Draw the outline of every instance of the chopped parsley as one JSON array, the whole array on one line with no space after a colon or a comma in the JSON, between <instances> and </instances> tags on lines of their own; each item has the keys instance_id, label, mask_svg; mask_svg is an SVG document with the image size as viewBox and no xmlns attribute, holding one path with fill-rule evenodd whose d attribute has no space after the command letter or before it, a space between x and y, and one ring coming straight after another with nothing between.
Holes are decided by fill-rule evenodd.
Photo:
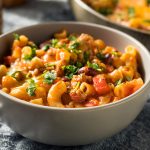
<instances>
[{"instance_id":1,"label":"chopped parsley","mask_svg":"<svg viewBox=\"0 0 150 150\"><path fill-rule=\"evenodd\" d=\"M50 71L52 72L48 71L44 73L44 82L48 84L52 84L53 82L56 78L56 72L52 71Z\"/></svg>"},{"instance_id":2,"label":"chopped parsley","mask_svg":"<svg viewBox=\"0 0 150 150\"><path fill-rule=\"evenodd\" d=\"M46 62L45 67L52 67L56 65L53 63L47 63Z\"/></svg>"},{"instance_id":3,"label":"chopped parsley","mask_svg":"<svg viewBox=\"0 0 150 150\"><path fill-rule=\"evenodd\" d=\"M122 83L123 79L120 79L115 82L115 86L120 85Z\"/></svg>"},{"instance_id":4,"label":"chopped parsley","mask_svg":"<svg viewBox=\"0 0 150 150\"><path fill-rule=\"evenodd\" d=\"M78 54L83 53L81 52L83 51L78 49L80 45L80 43L78 42L74 42L71 46L70 44L69 51L74 53L77 54Z\"/></svg>"},{"instance_id":5,"label":"chopped parsley","mask_svg":"<svg viewBox=\"0 0 150 150\"><path fill-rule=\"evenodd\" d=\"M131 81L133 79L129 76L127 76L125 77L127 81Z\"/></svg>"},{"instance_id":6,"label":"chopped parsley","mask_svg":"<svg viewBox=\"0 0 150 150\"><path fill-rule=\"evenodd\" d=\"M13 78L14 78L19 81L20 80L24 78L25 77L23 73L20 71L15 71L10 74Z\"/></svg>"},{"instance_id":7,"label":"chopped parsley","mask_svg":"<svg viewBox=\"0 0 150 150\"><path fill-rule=\"evenodd\" d=\"M44 46L43 45L42 50L46 51L50 48L50 44L49 46L48 44Z\"/></svg>"},{"instance_id":8,"label":"chopped parsley","mask_svg":"<svg viewBox=\"0 0 150 150\"><path fill-rule=\"evenodd\" d=\"M118 57L119 55L120 54L116 51L112 51L111 54L114 56Z\"/></svg>"},{"instance_id":9,"label":"chopped parsley","mask_svg":"<svg viewBox=\"0 0 150 150\"><path fill-rule=\"evenodd\" d=\"M62 68L64 71L65 75L68 79L72 79L73 75L77 73L79 68L77 66L73 65L66 65L68 66L63 66Z\"/></svg>"},{"instance_id":10,"label":"chopped parsley","mask_svg":"<svg viewBox=\"0 0 150 150\"><path fill-rule=\"evenodd\" d=\"M31 54L30 55L26 55L24 56L24 60L28 61L26 60L32 60L32 58L36 56L36 48L31 48Z\"/></svg>"},{"instance_id":11,"label":"chopped parsley","mask_svg":"<svg viewBox=\"0 0 150 150\"><path fill-rule=\"evenodd\" d=\"M78 62L77 61L75 65L77 68L81 68L83 66L82 63Z\"/></svg>"},{"instance_id":12,"label":"chopped parsley","mask_svg":"<svg viewBox=\"0 0 150 150\"><path fill-rule=\"evenodd\" d=\"M58 39L52 39L51 42L51 46L54 47L57 45L58 41Z\"/></svg>"},{"instance_id":13,"label":"chopped parsley","mask_svg":"<svg viewBox=\"0 0 150 150\"><path fill-rule=\"evenodd\" d=\"M77 49L79 47L80 43L78 42L74 42L70 47L70 49Z\"/></svg>"},{"instance_id":14,"label":"chopped parsley","mask_svg":"<svg viewBox=\"0 0 150 150\"><path fill-rule=\"evenodd\" d=\"M32 79L31 78L28 82L29 84L28 88L26 90L29 96L35 96L36 84L34 80Z\"/></svg>"},{"instance_id":15,"label":"chopped parsley","mask_svg":"<svg viewBox=\"0 0 150 150\"><path fill-rule=\"evenodd\" d=\"M19 40L20 37L19 34L14 33L13 35L15 40Z\"/></svg>"},{"instance_id":16,"label":"chopped parsley","mask_svg":"<svg viewBox=\"0 0 150 150\"><path fill-rule=\"evenodd\" d=\"M76 37L72 35L73 36L69 36L68 39L71 41L75 41L77 38Z\"/></svg>"},{"instance_id":17,"label":"chopped parsley","mask_svg":"<svg viewBox=\"0 0 150 150\"><path fill-rule=\"evenodd\" d=\"M75 86L74 91L75 91L80 87L81 83L82 82L77 82Z\"/></svg>"},{"instance_id":18,"label":"chopped parsley","mask_svg":"<svg viewBox=\"0 0 150 150\"><path fill-rule=\"evenodd\" d=\"M64 43L59 46L57 47L60 48L66 48L66 43Z\"/></svg>"},{"instance_id":19,"label":"chopped parsley","mask_svg":"<svg viewBox=\"0 0 150 150\"><path fill-rule=\"evenodd\" d=\"M32 77L32 76L31 72L28 72L25 77L27 78L27 79Z\"/></svg>"},{"instance_id":20,"label":"chopped parsley","mask_svg":"<svg viewBox=\"0 0 150 150\"><path fill-rule=\"evenodd\" d=\"M88 60L87 65L87 66L93 69L101 72L105 70L104 69L103 67L98 65L99 64L94 63L90 63Z\"/></svg>"},{"instance_id":21,"label":"chopped parsley","mask_svg":"<svg viewBox=\"0 0 150 150\"><path fill-rule=\"evenodd\" d=\"M99 53L96 54L96 56L98 59L102 61L105 60L105 55L99 52Z\"/></svg>"},{"instance_id":22,"label":"chopped parsley","mask_svg":"<svg viewBox=\"0 0 150 150\"><path fill-rule=\"evenodd\" d=\"M128 10L129 17L131 17L131 18L135 16L135 11L134 7L129 7Z\"/></svg>"},{"instance_id":23,"label":"chopped parsley","mask_svg":"<svg viewBox=\"0 0 150 150\"><path fill-rule=\"evenodd\" d=\"M73 49L69 51L72 52L76 54L81 54L82 52L82 50Z\"/></svg>"},{"instance_id":24,"label":"chopped parsley","mask_svg":"<svg viewBox=\"0 0 150 150\"><path fill-rule=\"evenodd\" d=\"M29 46L33 49L38 49L38 47L35 43L31 42L29 42L28 45Z\"/></svg>"},{"instance_id":25,"label":"chopped parsley","mask_svg":"<svg viewBox=\"0 0 150 150\"><path fill-rule=\"evenodd\" d=\"M84 57L83 62L86 63L88 62L86 61L88 61L90 56L90 52L89 51L85 51L83 55L83 59Z\"/></svg>"}]
</instances>

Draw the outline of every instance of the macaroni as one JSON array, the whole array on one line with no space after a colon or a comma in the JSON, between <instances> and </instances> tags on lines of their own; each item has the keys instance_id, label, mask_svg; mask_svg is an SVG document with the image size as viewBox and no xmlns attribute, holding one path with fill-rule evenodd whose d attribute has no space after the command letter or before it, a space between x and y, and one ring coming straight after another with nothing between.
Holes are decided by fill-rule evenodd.
<instances>
[{"instance_id":1,"label":"macaroni","mask_svg":"<svg viewBox=\"0 0 150 150\"><path fill-rule=\"evenodd\" d=\"M124 48L124 53L111 46L106 45L104 41L100 39L95 39L90 35L83 33L79 35L68 33L65 29L61 32L55 33L53 38L38 45L37 45L27 37L24 35L15 34L15 39L12 45L12 54L5 57L3 65L0 65L0 84L2 91L15 97L33 104L55 107L68 108L89 107L103 105L121 100L121 99L126 97L137 91L143 85L143 81L139 72L138 63L139 56L136 48L130 45Z\"/></svg>"},{"instance_id":2,"label":"macaroni","mask_svg":"<svg viewBox=\"0 0 150 150\"><path fill-rule=\"evenodd\" d=\"M119 1L113 0L82 0L94 9L100 13L108 17L108 19L112 20L113 21L129 27L143 30L148 31L150 31L150 1L148 0L117 0Z\"/></svg>"}]
</instances>

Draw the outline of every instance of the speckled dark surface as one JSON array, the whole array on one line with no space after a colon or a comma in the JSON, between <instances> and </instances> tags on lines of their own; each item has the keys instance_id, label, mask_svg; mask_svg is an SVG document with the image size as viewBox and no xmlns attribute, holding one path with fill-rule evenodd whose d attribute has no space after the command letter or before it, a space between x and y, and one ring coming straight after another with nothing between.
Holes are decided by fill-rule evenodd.
<instances>
[{"instance_id":1,"label":"speckled dark surface","mask_svg":"<svg viewBox=\"0 0 150 150\"><path fill-rule=\"evenodd\" d=\"M148 101L143 110L134 122L125 129L120 133L112 137L94 144L82 146L72 147L60 147L48 145L41 144L30 140L25 138L18 134L13 131L3 123L0 120L0 150L58 150L62 149L67 150L79 150L77 149L86 150L149 150L150 148L150 104ZM10 9L4 10L4 32L20 27L32 24L36 24L40 22L55 20L59 21L64 20L74 20L73 14L72 14L68 4L65 2L60 2L56 1L50 2L45 2L39 1L35 3L34 1L31 2L21 7L13 9Z\"/></svg>"}]
</instances>

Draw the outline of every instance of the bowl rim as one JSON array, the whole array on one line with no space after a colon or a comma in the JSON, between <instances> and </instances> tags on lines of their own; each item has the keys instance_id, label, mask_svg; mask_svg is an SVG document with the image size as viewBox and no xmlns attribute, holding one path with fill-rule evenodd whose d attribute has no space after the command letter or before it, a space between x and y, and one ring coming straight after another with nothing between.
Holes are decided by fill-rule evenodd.
<instances>
[{"instance_id":1,"label":"bowl rim","mask_svg":"<svg viewBox=\"0 0 150 150\"><path fill-rule=\"evenodd\" d=\"M142 87L132 94L118 101L110 103L103 105L91 107L72 108L63 108L47 106L33 104L26 101L12 96L4 92L0 89L0 95L1 95L6 98L7 98L12 101L20 104L25 105L36 108L40 109L58 111L85 111L89 110L92 111L98 109L105 109L119 105L127 102L131 100L139 95L144 92L144 90L148 88L149 85L150 87L150 77L149 77ZM2 38L10 34L16 33L22 31L22 30L26 30L35 27L39 26L37 27L48 25L54 25L59 23L59 25L78 25L90 27L94 27L104 29L113 32L122 36L125 38L126 38L133 41L135 43L140 47L141 47L142 51L145 51L146 55L149 55L150 58L150 53L146 47L140 42L131 36L116 29L110 28L112 27L107 27L105 26L92 23L83 22L67 21L52 21L50 22L37 24L31 25L13 30L5 33L1 35L0 34L0 38Z\"/></svg>"},{"instance_id":2,"label":"bowl rim","mask_svg":"<svg viewBox=\"0 0 150 150\"><path fill-rule=\"evenodd\" d=\"M81 0L74 0L69 2L71 3L75 2L79 4L77 5L79 5L84 9L100 19L102 19L102 20L111 24L113 24L119 27L121 27L125 29L127 29L131 31L133 31L137 33L142 33L143 34L150 35L150 31L142 30L143 29L138 29L130 27L124 25L108 19L108 18L103 15L99 13L95 10L89 6L84 2Z\"/></svg>"}]
</instances>

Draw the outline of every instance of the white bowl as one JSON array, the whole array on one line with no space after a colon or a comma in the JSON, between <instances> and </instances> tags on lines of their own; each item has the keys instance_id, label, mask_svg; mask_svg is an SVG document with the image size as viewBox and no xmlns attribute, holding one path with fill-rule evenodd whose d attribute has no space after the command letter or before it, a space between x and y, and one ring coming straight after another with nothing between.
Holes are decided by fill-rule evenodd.
<instances>
[{"instance_id":1,"label":"white bowl","mask_svg":"<svg viewBox=\"0 0 150 150\"><path fill-rule=\"evenodd\" d=\"M142 67L145 85L133 94L117 102L108 104L107 105L88 108L56 108L52 107L35 105L18 99L0 91L0 114L3 121L11 128L18 133L24 136L33 140L48 144L69 146L72 145L82 145L91 143L99 141L104 138L109 137L119 132L126 127L135 119L142 109L147 100L149 96L150 80L150 66L149 68L150 60L150 56L146 48L140 43L136 40L129 36L119 31L106 27L98 25L85 23L63 22L54 22L50 23L35 25L16 30L5 34L0 36L0 45L1 49L0 53L1 59L4 53L9 51L8 49L12 42L13 38L12 33L24 34L26 35L35 42L41 42L47 39L51 35L55 32L65 28L70 32L79 33L86 33L90 34L96 38L101 38L105 41L107 45L111 45L114 46L120 50L123 50L125 46L132 45L136 47L139 51L141 58Z\"/></svg>"}]
</instances>

